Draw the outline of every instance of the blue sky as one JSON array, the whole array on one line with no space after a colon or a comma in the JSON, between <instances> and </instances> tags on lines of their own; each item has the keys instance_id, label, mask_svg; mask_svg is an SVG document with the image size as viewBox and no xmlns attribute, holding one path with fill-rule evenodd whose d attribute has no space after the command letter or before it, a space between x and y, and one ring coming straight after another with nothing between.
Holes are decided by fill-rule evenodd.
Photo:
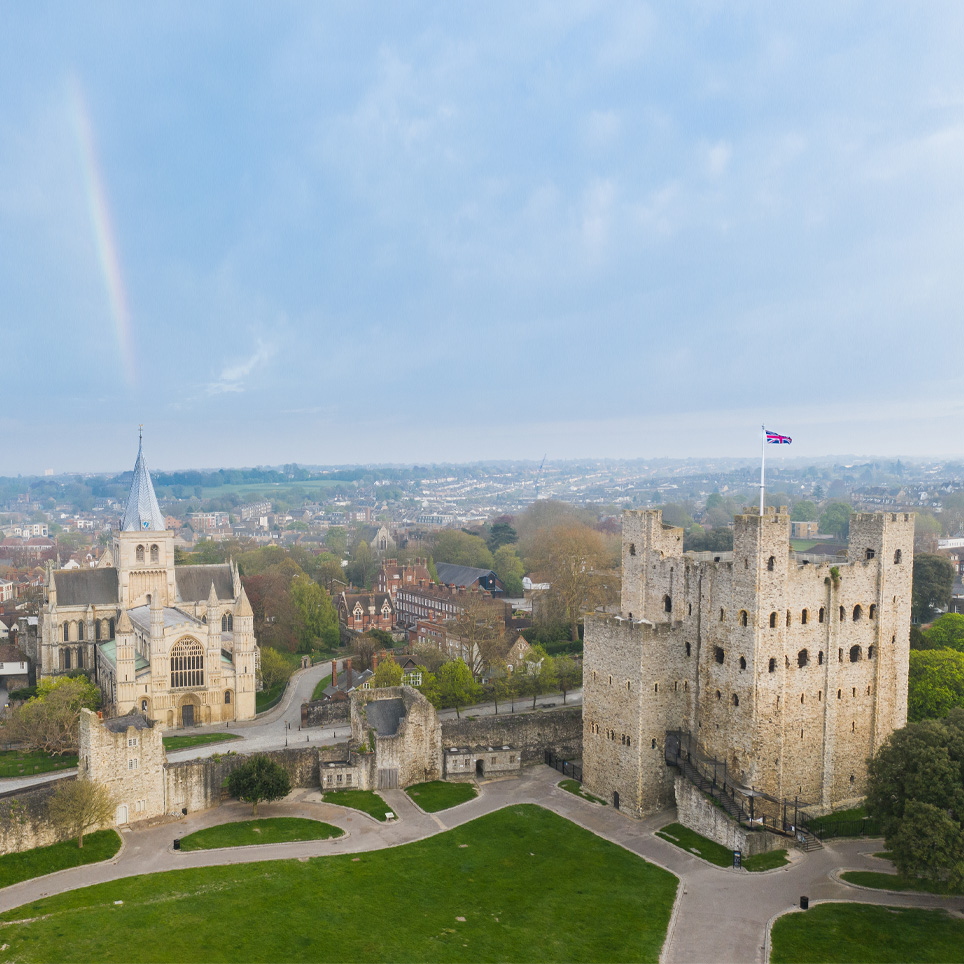
<instances>
[{"instance_id":1,"label":"blue sky","mask_svg":"<svg viewBox=\"0 0 964 964\"><path fill-rule=\"evenodd\" d=\"M792 454L961 454L964 212L964 6L954 3L683 4L603 3L377 4L7 4L0 5L0 310L6 358L1 473L124 469L133 463L140 422L151 467L603 456L753 455L762 424L793 436Z\"/></svg>"}]
</instances>

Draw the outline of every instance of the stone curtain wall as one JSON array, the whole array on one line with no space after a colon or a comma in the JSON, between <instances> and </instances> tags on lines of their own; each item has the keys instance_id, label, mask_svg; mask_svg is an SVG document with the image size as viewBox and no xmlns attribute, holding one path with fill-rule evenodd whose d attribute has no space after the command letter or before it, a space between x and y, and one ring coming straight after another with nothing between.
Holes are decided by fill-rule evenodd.
<instances>
[{"instance_id":1,"label":"stone curtain wall","mask_svg":"<svg viewBox=\"0 0 964 964\"><path fill-rule=\"evenodd\" d=\"M442 747L459 746L492 746L513 745L519 750L524 765L543 762L544 751L548 749L568 759L579 760L582 756L582 707L574 706L545 711L508 713L474 719L442 720Z\"/></svg>"},{"instance_id":2,"label":"stone curtain wall","mask_svg":"<svg viewBox=\"0 0 964 964\"><path fill-rule=\"evenodd\" d=\"M222 789L230 773L248 759L249 755L228 754L166 764L165 770L167 810L171 815L186 808L190 812L220 805ZM343 759L347 757L347 746L320 748L306 745L282 750L266 751L264 755L286 767L290 775L292 787L319 787L319 770L318 763L321 749L326 751L323 755L332 759Z\"/></svg>"},{"instance_id":3,"label":"stone curtain wall","mask_svg":"<svg viewBox=\"0 0 964 964\"><path fill-rule=\"evenodd\" d=\"M677 777L675 782L678 822L692 830L732 850L740 850L745 857L787 847L790 842L781 837L764 831L751 831L738 825L720 809L712 804L693 784L681 777Z\"/></svg>"},{"instance_id":4,"label":"stone curtain wall","mask_svg":"<svg viewBox=\"0 0 964 964\"><path fill-rule=\"evenodd\" d=\"M301 711L301 727L317 727L341 725L350 722L350 703L346 701L336 701L319 700L303 703Z\"/></svg>"},{"instance_id":5,"label":"stone curtain wall","mask_svg":"<svg viewBox=\"0 0 964 964\"><path fill-rule=\"evenodd\" d=\"M64 839L62 833L49 821L47 809L49 800L65 780L74 780L73 775L17 791L11 791L0 796L0 853L12 853L52 844Z\"/></svg>"}]
</instances>

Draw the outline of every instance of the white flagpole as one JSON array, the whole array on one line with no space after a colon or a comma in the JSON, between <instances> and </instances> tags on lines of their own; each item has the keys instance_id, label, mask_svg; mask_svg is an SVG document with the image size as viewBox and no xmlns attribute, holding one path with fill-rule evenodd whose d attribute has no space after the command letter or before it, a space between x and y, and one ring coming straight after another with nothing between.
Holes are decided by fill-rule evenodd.
<instances>
[{"instance_id":1,"label":"white flagpole","mask_svg":"<svg viewBox=\"0 0 964 964\"><path fill-rule=\"evenodd\" d=\"M765 426L761 426L761 470L760 493L760 516L764 516L764 502L765 480L765 457L766 435Z\"/></svg>"}]
</instances>

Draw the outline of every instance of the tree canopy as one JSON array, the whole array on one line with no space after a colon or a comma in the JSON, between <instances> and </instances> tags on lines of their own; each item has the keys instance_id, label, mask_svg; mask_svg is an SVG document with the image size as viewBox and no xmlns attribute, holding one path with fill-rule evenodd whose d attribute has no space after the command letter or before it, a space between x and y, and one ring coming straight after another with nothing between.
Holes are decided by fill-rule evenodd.
<instances>
[{"instance_id":1,"label":"tree canopy","mask_svg":"<svg viewBox=\"0 0 964 964\"><path fill-rule=\"evenodd\" d=\"M384 659L378 663L373 676L373 685L376 687L396 687L402 685L403 675L402 667L393 659Z\"/></svg>"},{"instance_id":2,"label":"tree canopy","mask_svg":"<svg viewBox=\"0 0 964 964\"><path fill-rule=\"evenodd\" d=\"M446 529L437 533L433 542L433 558L442 563L488 569L493 567L493 556L485 542L481 537L453 529Z\"/></svg>"},{"instance_id":3,"label":"tree canopy","mask_svg":"<svg viewBox=\"0 0 964 964\"><path fill-rule=\"evenodd\" d=\"M30 699L9 715L7 725L10 738L48 754L61 755L77 748L79 720L81 708L96 710L100 707L101 695L99 688L85 676L61 677L42 679L37 688L37 696Z\"/></svg>"},{"instance_id":4,"label":"tree canopy","mask_svg":"<svg viewBox=\"0 0 964 964\"><path fill-rule=\"evenodd\" d=\"M908 720L914 722L945 717L955 707L964 707L964 654L953 649L940 648L910 651L908 682Z\"/></svg>"},{"instance_id":5,"label":"tree canopy","mask_svg":"<svg viewBox=\"0 0 964 964\"><path fill-rule=\"evenodd\" d=\"M946 613L938 618L923 634L927 642L927 648L945 648L954 649L960 652L964 652L964 615L957 613Z\"/></svg>"},{"instance_id":6,"label":"tree canopy","mask_svg":"<svg viewBox=\"0 0 964 964\"><path fill-rule=\"evenodd\" d=\"M840 541L844 541L848 538L850 517L853 510L849 504L840 502L833 502L826 506L819 519L819 529L821 533L832 535Z\"/></svg>"},{"instance_id":7,"label":"tree canopy","mask_svg":"<svg viewBox=\"0 0 964 964\"><path fill-rule=\"evenodd\" d=\"M78 848L83 848L83 834L113 820L115 802L113 796L105 785L91 780L78 779L62 783L48 802L48 815L52 823L71 836L77 836Z\"/></svg>"},{"instance_id":8,"label":"tree canopy","mask_svg":"<svg viewBox=\"0 0 964 964\"><path fill-rule=\"evenodd\" d=\"M879 820L899 873L908 877L922 878L954 888L964 885L964 739L964 709L954 708L945 719L912 723L890 735L871 761L869 769L867 807L870 814Z\"/></svg>"},{"instance_id":9,"label":"tree canopy","mask_svg":"<svg viewBox=\"0 0 964 964\"><path fill-rule=\"evenodd\" d=\"M954 566L946 557L928 553L920 553L915 555L913 566L912 619L916 622L927 622L937 611L948 608L952 593L955 574Z\"/></svg>"},{"instance_id":10,"label":"tree canopy","mask_svg":"<svg viewBox=\"0 0 964 964\"><path fill-rule=\"evenodd\" d=\"M456 708L458 718L462 708L475 702L480 698L481 688L474 678L468 666L461 660L456 659L443 664L439 668L436 676L438 705Z\"/></svg>"},{"instance_id":11,"label":"tree canopy","mask_svg":"<svg viewBox=\"0 0 964 964\"><path fill-rule=\"evenodd\" d=\"M271 802L285 797L291 790L290 778L287 770L281 765L263 754L258 754L247 760L230 773L228 780L228 790L232 795L245 802L251 802L253 806L252 815L256 815L258 802Z\"/></svg>"}]
</instances>

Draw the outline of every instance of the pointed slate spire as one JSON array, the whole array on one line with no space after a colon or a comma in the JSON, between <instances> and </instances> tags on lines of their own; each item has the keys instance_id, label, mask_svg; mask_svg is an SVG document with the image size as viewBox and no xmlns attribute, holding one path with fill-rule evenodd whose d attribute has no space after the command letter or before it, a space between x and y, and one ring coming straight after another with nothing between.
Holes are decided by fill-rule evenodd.
<instances>
[{"instance_id":1,"label":"pointed slate spire","mask_svg":"<svg viewBox=\"0 0 964 964\"><path fill-rule=\"evenodd\" d=\"M121 524L121 531L165 531L165 521L158 504L152 481L143 456L141 432L138 453L131 486Z\"/></svg>"}]
</instances>

